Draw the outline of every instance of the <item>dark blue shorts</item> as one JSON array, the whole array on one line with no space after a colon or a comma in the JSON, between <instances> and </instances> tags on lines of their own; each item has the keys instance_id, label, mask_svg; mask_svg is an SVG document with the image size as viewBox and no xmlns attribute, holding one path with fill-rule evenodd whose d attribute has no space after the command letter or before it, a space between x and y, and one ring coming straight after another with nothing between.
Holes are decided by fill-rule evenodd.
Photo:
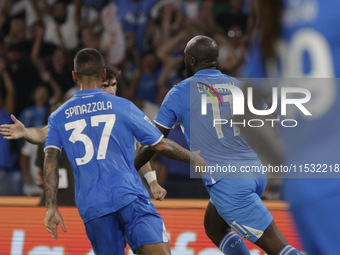
<instances>
[{"instance_id":1,"label":"dark blue shorts","mask_svg":"<svg viewBox=\"0 0 340 255\"><path fill-rule=\"evenodd\" d=\"M144 245L164 242L168 242L169 240L162 218L157 212L153 204L148 200L138 199L116 212L90 221L85 224L86 232L96 255L125 255L124 249L127 241L131 249L135 250Z\"/></svg>"}]
</instances>

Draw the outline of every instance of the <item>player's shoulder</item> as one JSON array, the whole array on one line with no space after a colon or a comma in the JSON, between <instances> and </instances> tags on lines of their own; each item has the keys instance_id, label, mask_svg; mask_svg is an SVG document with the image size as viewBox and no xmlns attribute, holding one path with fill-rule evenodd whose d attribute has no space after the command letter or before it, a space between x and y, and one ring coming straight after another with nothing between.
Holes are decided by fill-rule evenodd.
<instances>
[{"instance_id":1,"label":"player's shoulder","mask_svg":"<svg viewBox=\"0 0 340 255\"><path fill-rule=\"evenodd\" d=\"M68 107L69 103L70 100L72 100L72 98L70 99L68 100L59 106L51 113L49 117L50 119L54 119L58 118L59 115Z\"/></svg>"},{"instance_id":2,"label":"player's shoulder","mask_svg":"<svg viewBox=\"0 0 340 255\"><path fill-rule=\"evenodd\" d=\"M188 79L183 80L177 84L176 84L170 89L165 98L162 102L170 100L168 99L174 97L174 95L180 96L185 90L189 88L190 84L190 78L186 78Z\"/></svg>"},{"instance_id":3,"label":"player's shoulder","mask_svg":"<svg viewBox=\"0 0 340 255\"><path fill-rule=\"evenodd\" d=\"M192 78L193 77L188 77L190 78L187 78L183 80L177 84L173 86L174 91L175 90L179 90L184 88L188 86L190 86L190 82Z\"/></svg>"},{"instance_id":4,"label":"player's shoulder","mask_svg":"<svg viewBox=\"0 0 340 255\"><path fill-rule=\"evenodd\" d=\"M235 77L227 75L228 74L222 74L222 76L225 80L226 83L237 86L238 87L240 87L242 83L243 82L239 79Z\"/></svg>"},{"instance_id":5,"label":"player's shoulder","mask_svg":"<svg viewBox=\"0 0 340 255\"><path fill-rule=\"evenodd\" d=\"M130 113L131 111L135 111L138 107L131 101L125 98L118 96L112 96L111 100L113 108L114 109L119 109L119 111L115 112L121 115L126 115Z\"/></svg>"},{"instance_id":6,"label":"player's shoulder","mask_svg":"<svg viewBox=\"0 0 340 255\"><path fill-rule=\"evenodd\" d=\"M123 107L126 106L131 106L133 104L132 101L128 100L128 99L118 96L108 95L111 96L110 99L113 103L118 104Z\"/></svg>"}]
</instances>

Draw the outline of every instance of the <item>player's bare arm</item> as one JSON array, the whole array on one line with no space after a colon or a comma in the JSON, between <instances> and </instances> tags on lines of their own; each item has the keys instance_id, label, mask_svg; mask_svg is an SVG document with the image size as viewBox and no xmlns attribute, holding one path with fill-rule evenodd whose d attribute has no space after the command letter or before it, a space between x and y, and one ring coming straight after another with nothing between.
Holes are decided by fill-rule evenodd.
<instances>
[{"instance_id":1,"label":"player's bare arm","mask_svg":"<svg viewBox=\"0 0 340 255\"><path fill-rule=\"evenodd\" d=\"M46 125L45 127L38 129L40 128L26 128L22 122L20 121L19 121L12 113L11 118L14 123L12 124L4 124L0 126L0 133L2 136L3 134L5 139L9 139L10 140L23 138L27 141L34 144L42 144L46 141L45 140L48 128Z\"/></svg>"},{"instance_id":2,"label":"player's bare arm","mask_svg":"<svg viewBox=\"0 0 340 255\"><path fill-rule=\"evenodd\" d=\"M159 184L157 180L156 172L154 169L153 171L151 165L148 161L140 170L148 183L151 192L153 196L156 200L163 200L165 197L167 193L167 191L161 186ZM141 147L141 144L137 142L136 143L136 147L137 149Z\"/></svg>"},{"instance_id":3,"label":"player's bare arm","mask_svg":"<svg viewBox=\"0 0 340 255\"><path fill-rule=\"evenodd\" d=\"M144 165L152 158L155 153L156 152L149 147L150 146L142 146L140 147L136 149L138 149L135 156L134 163L136 169L139 170ZM155 123L156 126L161 132L164 135L165 139L168 135L170 131L170 129L167 129L160 126Z\"/></svg>"},{"instance_id":4,"label":"player's bare arm","mask_svg":"<svg viewBox=\"0 0 340 255\"><path fill-rule=\"evenodd\" d=\"M169 139L165 138L163 138L160 142L155 145L151 146L150 145L151 149L157 152L170 159L179 161L190 164L192 161L195 166L206 167L206 163L204 159L200 156L200 151L196 151L192 152L184 148L175 142ZM137 156L138 151L137 150L136 157L140 155L138 155Z\"/></svg>"},{"instance_id":5,"label":"player's bare arm","mask_svg":"<svg viewBox=\"0 0 340 255\"><path fill-rule=\"evenodd\" d=\"M47 231L51 234L54 239L57 239L58 235L57 234L57 227L59 224L64 232L66 232L62 217L57 208L57 194L59 179L58 164L58 160L59 150L52 148L46 148L45 153L44 171L43 178L46 197L46 202L47 212L45 218L45 224Z\"/></svg>"}]
</instances>

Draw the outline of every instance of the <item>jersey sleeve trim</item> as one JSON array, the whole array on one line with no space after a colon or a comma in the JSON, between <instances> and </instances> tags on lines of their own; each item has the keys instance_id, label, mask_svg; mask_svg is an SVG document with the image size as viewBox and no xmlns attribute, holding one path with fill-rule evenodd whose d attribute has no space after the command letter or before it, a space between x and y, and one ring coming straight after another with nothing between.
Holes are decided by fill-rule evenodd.
<instances>
[{"instance_id":1,"label":"jersey sleeve trim","mask_svg":"<svg viewBox=\"0 0 340 255\"><path fill-rule=\"evenodd\" d=\"M171 127L168 127L162 124L155 120L153 120L156 124L166 129L173 129L174 127L175 126Z\"/></svg>"},{"instance_id":2,"label":"jersey sleeve trim","mask_svg":"<svg viewBox=\"0 0 340 255\"><path fill-rule=\"evenodd\" d=\"M157 144L163 139L164 135L162 134L158 140L149 146L152 146Z\"/></svg>"},{"instance_id":3,"label":"jersey sleeve trim","mask_svg":"<svg viewBox=\"0 0 340 255\"><path fill-rule=\"evenodd\" d=\"M59 150L61 153L61 148L58 147L53 145L49 145L44 148L44 152L45 152L47 148L53 148Z\"/></svg>"}]
</instances>

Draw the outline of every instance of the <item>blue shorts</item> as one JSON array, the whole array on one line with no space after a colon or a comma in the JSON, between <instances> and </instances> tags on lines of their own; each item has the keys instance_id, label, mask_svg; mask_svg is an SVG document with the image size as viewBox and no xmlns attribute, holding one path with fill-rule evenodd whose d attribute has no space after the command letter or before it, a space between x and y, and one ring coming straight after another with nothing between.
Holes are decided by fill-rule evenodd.
<instances>
[{"instance_id":1,"label":"blue shorts","mask_svg":"<svg viewBox=\"0 0 340 255\"><path fill-rule=\"evenodd\" d=\"M273 217L263 203L260 197L264 191L266 184L266 178L254 178L250 179L242 178L223 178L208 189L210 196L210 202L214 204L221 217L241 236L254 243L259 239L272 221Z\"/></svg>"},{"instance_id":2,"label":"blue shorts","mask_svg":"<svg viewBox=\"0 0 340 255\"><path fill-rule=\"evenodd\" d=\"M165 242L169 241L165 226L161 217L156 211L155 206L148 200L138 198L127 206L114 213L106 215L102 217L91 220L85 224L86 232L96 255L125 255L124 249L126 245L126 240L129 244L131 249L134 251L143 245Z\"/></svg>"}]
</instances>

